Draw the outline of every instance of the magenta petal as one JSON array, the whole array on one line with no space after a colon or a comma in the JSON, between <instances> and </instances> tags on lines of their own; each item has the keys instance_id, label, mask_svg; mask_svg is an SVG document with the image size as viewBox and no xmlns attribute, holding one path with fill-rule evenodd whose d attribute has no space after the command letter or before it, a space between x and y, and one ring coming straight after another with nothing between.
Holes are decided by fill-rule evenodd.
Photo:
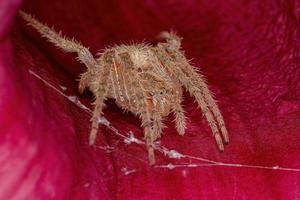
<instances>
[{"instance_id":1,"label":"magenta petal","mask_svg":"<svg viewBox=\"0 0 300 200\"><path fill-rule=\"evenodd\" d=\"M187 199L298 199L300 178L300 67L299 40L300 4L295 0L256 0L247 2L237 1L155 1L106 1L92 0L88 1L72 0L67 2L56 0L47 3L35 0L27 0L23 9L34 15L41 21L80 41L94 53L108 45L126 43L131 41L142 42L146 37L149 42L155 41L155 37L160 31L173 29L183 37L183 46L188 58L194 58L193 63L198 66L207 78L210 89L214 92L230 133L230 143L222 154L218 151L206 122L203 118L193 99L186 94L184 104L189 119L186 135L182 137L175 132L172 115L167 120L160 146L173 151L157 152L157 166L148 167L146 146L135 144L130 135L142 140L142 131L139 120L129 113L123 113L111 100L107 104L105 116L119 132L114 131L108 127L101 126L96 147L89 147L87 143L90 126L90 115L78 103L91 108L92 97L89 93L78 95L76 77L86 69L82 64L75 62L75 55L64 53L54 47L17 17L16 12L20 2L11 0L1 0L0 5L0 136L0 199ZM128 137L125 141L120 135Z\"/></svg>"}]
</instances>

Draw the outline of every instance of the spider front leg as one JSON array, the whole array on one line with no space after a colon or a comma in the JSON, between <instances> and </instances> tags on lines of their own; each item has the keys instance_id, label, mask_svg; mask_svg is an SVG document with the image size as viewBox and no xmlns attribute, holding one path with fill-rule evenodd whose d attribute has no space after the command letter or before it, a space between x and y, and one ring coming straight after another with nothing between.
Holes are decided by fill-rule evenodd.
<instances>
[{"instance_id":1,"label":"spider front leg","mask_svg":"<svg viewBox=\"0 0 300 200\"><path fill-rule=\"evenodd\" d=\"M102 113L107 92L107 78L109 75L109 67L103 68L99 65L92 55L89 50L78 42L73 39L69 39L63 36L62 36L60 32L58 33L54 30L43 24L30 15L20 10L19 14L27 23L38 31L42 36L47 38L53 44L61 49L66 52L72 52L77 53L78 56L77 59L87 66L87 72L82 75L79 84L79 91L81 94L89 84L94 77L97 76L97 83L99 87L93 92L96 98L95 103L94 101L95 107L93 112L92 123L92 128L89 139L89 143L90 145L94 144L98 128L98 120ZM114 56L114 52L108 52L106 56L107 61L106 64L111 64L112 58Z\"/></svg>"},{"instance_id":2,"label":"spider front leg","mask_svg":"<svg viewBox=\"0 0 300 200\"><path fill-rule=\"evenodd\" d=\"M154 151L155 147L154 143L156 139L160 137L162 130L163 125L162 124L162 120L161 116L158 111L153 110L153 104L152 99L148 97L144 91L142 86L136 90L134 90L133 97L133 98L137 100L138 109L140 114L140 117L142 122L142 126L144 129L144 138L145 138L148 151L148 156L149 164L151 165L155 164L155 158ZM133 81L133 83L135 82L137 81Z\"/></svg>"},{"instance_id":3,"label":"spider front leg","mask_svg":"<svg viewBox=\"0 0 300 200\"><path fill-rule=\"evenodd\" d=\"M171 71L175 76L179 78L181 82L189 91L191 95L195 97L197 101L205 115L209 123L214 134L220 150L224 149L221 138L219 134L218 128L220 128L222 134L224 139L225 143L229 143L229 139L226 127L222 116L215 101L212 96L202 76L196 72L195 68L189 64L183 53L180 51L181 43L181 38L173 32L162 32L161 35L162 38L166 39L167 43L160 46L164 49L160 49L160 53L165 52L161 55L168 57L171 55L175 62L176 69L171 69ZM168 59L167 63L171 61ZM216 119L215 123L214 117Z\"/></svg>"},{"instance_id":4,"label":"spider front leg","mask_svg":"<svg viewBox=\"0 0 300 200\"><path fill-rule=\"evenodd\" d=\"M105 67L105 65L100 72L99 75L100 79L97 83L98 87L96 91L93 91L94 94L96 98L94 104L93 102L94 106L93 115L91 119L92 123L92 126L89 138L89 145L93 145L95 141L98 130L99 123L99 119L103 113L102 112L105 105L105 103L104 103L107 97L107 82L110 72L109 67Z\"/></svg>"},{"instance_id":5,"label":"spider front leg","mask_svg":"<svg viewBox=\"0 0 300 200\"><path fill-rule=\"evenodd\" d=\"M144 139L145 137L148 152L148 156L149 164L151 165L155 164L154 146L154 140L155 142L153 131L153 127L151 126L152 122L150 118L149 120L149 116L148 113L142 113L141 116L142 122L142 126L144 129Z\"/></svg>"},{"instance_id":6,"label":"spider front leg","mask_svg":"<svg viewBox=\"0 0 300 200\"><path fill-rule=\"evenodd\" d=\"M217 122L217 124L220 129L224 139L225 143L228 143L229 141L228 133L224 123L223 117L217 105L215 100L214 100L212 95L203 77L203 76L198 73L197 72L194 67L190 65L186 59L184 59L184 62L180 66L182 70L182 71L185 75L190 81L189 91L194 91L194 95L196 97L195 95L202 95L203 98L205 102L208 106Z\"/></svg>"},{"instance_id":7,"label":"spider front leg","mask_svg":"<svg viewBox=\"0 0 300 200\"><path fill-rule=\"evenodd\" d=\"M149 111L149 105L145 105L148 107L147 110L146 110L141 113L142 125L143 129L144 127L144 138L145 138L148 151L148 156L149 164L151 165L155 164L155 157L154 153L155 145L154 143L156 139L158 139L161 135L163 125L162 124L162 120L161 115L157 112L153 112Z\"/></svg>"},{"instance_id":8,"label":"spider front leg","mask_svg":"<svg viewBox=\"0 0 300 200\"><path fill-rule=\"evenodd\" d=\"M191 96L194 96L203 113L207 120L212 131L219 149L223 152L224 148L221 133L226 144L229 140L228 135L223 118L204 80L201 75L197 73L195 69L190 65L184 56L179 49L175 51L169 51L169 49L166 50L162 44L156 51L157 55L160 60L162 65L172 76L177 78L182 85L188 90Z\"/></svg>"},{"instance_id":9,"label":"spider front leg","mask_svg":"<svg viewBox=\"0 0 300 200\"><path fill-rule=\"evenodd\" d=\"M173 111L175 115L176 128L179 134L180 135L184 135L186 127L186 120L184 112L184 108L183 110L181 103L182 105L182 93L181 95L179 91L176 91L176 98L173 107Z\"/></svg>"},{"instance_id":10,"label":"spider front leg","mask_svg":"<svg viewBox=\"0 0 300 200\"><path fill-rule=\"evenodd\" d=\"M102 63L103 67L101 67L98 73L99 74L94 74L98 79L96 83L97 87L96 91L92 91L94 94L96 99L95 100L94 105L95 105L92 118L91 120L92 122L92 127L89 138L89 144L92 145L94 144L98 130L99 123L99 119L103 113L102 112L103 109L105 105L105 101L107 97L108 90L107 89L107 83L111 72L110 69L112 68L113 64L113 60L115 55L115 51L107 51L107 52L103 54L103 60L104 62Z\"/></svg>"},{"instance_id":11,"label":"spider front leg","mask_svg":"<svg viewBox=\"0 0 300 200\"><path fill-rule=\"evenodd\" d=\"M222 116L206 84L204 80L200 74L198 74L194 68L186 62L183 63L180 63L175 66L177 73L179 79L192 96L194 96L203 113L207 120L212 131L219 148L223 152L224 148L222 140L219 129L219 127L225 143L228 143L229 141L227 130Z\"/></svg>"},{"instance_id":12,"label":"spider front leg","mask_svg":"<svg viewBox=\"0 0 300 200\"><path fill-rule=\"evenodd\" d=\"M99 95L96 96L96 99L94 103L93 103L95 107L94 106L93 115L91 119L92 123L92 125L89 137L89 145L93 145L95 142L98 130L99 123L99 119L102 114L103 107L105 106L104 102L106 98L105 99L106 94L106 90L100 89L98 92L99 92Z\"/></svg>"}]
</instances>

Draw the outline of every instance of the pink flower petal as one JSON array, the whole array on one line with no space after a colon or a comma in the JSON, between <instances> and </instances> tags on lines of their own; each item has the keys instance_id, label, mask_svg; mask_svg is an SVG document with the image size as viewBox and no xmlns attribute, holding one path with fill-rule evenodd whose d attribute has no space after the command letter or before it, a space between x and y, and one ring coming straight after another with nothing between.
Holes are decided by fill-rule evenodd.
<instances>
[{"instance_id":1,"label":"pink flower petal","mask_svg":"<svg viewBox=\"0 0 300 200\"><path fill-rule=\"evenodd\" d=\"M0 119L1 123L0 158L0 199L203 199L298 199L298 188L300 181L300 97L299 38L300 4L295 0L256 0L247 2L228 0L230 1L128 1L124 2L91 0L87 2L79 0L66 2L55 0L48 2L30 0L25 2L23 9L34 15L41 21L60 30L69 37L74 37L90 48L94 54L109 45L144 41L155 42L155 37L160 31L173 29L183 37L183 46L188 58L194 58L193 63L198 66L207 78L210 88L214 93L225 119L230 135L230 143L222 154L218 151L206 122L193 100L186 92L184 104L189 119L186 135L182 137L176 134L171 116L167 119L165 133L160 143L161 152L156 152L157 166L149 167L147 160L147 152L145 146L136 142L142 140L142 131L139 120L131 114L123 112L110 100L104 115L117 132L110 127L101 126L95 148L89 147L87 142L90 126L90 116L84 106L91 108L91 93L78 95L76 77L86 69L82 64L76 62L74 54L66 54L57 49L24 23L16 14L20 1L1 0L0 5Z\"/></svg>"}]
</instances>

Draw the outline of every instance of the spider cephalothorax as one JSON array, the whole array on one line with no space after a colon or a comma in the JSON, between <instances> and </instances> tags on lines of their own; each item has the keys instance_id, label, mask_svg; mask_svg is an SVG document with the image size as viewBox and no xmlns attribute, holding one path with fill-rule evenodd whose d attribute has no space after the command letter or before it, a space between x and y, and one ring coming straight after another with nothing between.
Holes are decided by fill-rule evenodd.
<instances>
[{"instance_id":1,"label":"spider cephalothorax","mask_svg":"<svg viewBox=\"0 0 300 200\"><path fill-rule=\"evenodd\" d=\"M179 134L183 136L186 126L184 111L181 105L182 99L182 85L195 98L208 122L220 150L224 150L221 134L225 143L229 141L223 118L203 78L192 65L191 66L181 50L181 39L175 33L164 32L160 35L165 41L153 46L143 44L135 45L121 45L108 48L95 59L89 51L89 50L74 40L70 40L62 36L24 12L20 12L20 15L33 27L51 42L66 52L76 52L80 61L86 65L87 71L81 75L79 86L79 90L81 94L86 87L94 94L95 98L92 125L89 141L90 146L94 144L98 128L98 121L107 98L115 99L118 106L131 112L140 117L144 131L144 136L147 144L150 165L155 163L154 152L154 143L161 135L163 127L163 119L172 112L175 114L176 127Z\"/></svg>"}]
</instances>

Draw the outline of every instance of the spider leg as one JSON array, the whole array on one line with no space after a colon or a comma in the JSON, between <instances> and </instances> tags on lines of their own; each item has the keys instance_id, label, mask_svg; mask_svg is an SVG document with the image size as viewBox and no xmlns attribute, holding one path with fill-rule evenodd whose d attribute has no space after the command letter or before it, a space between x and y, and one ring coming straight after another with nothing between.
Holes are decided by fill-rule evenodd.
<instances>
[{"instance_id":1,"label":"spider leg","mask_svg":"<svg viewBox=\"0 0 300 200\"><path fill-rule=\"evenodd\" d=\"M206 84L200 75L196 74L188 74L191 75L197 76L197 81L196 83L187 75L182 71L184 70L179 70L178 78L179 78L192 96L194 96L203 113L207 120L212 131L218 146L221 151L225 150L223 144L218 127L219 126L225 142L228 143L228 134L223 121L222 116L217 106L212 98L210 92L207 90L203 88L207 88ZM215 121L214 115L217 111L218 115L215 115L217 121Z\"/></svg>"},{"instance_id":2,"label":"spider leg","mask_svg":"<svg viewBox=\"0 0 300 200\"><path fill-rule=\"evenodd\" d=\"M142 113L141 116L142 121L142 125L144 128L144 137L146 141L148 152L148 157L150 165L156 164L155 163L155 157L154 153L155 145L154 143L156 139L158 139L161 135L162 130L163 126L162 122L162 118L159 112L153 111L151 114L151 110L149 113L149 104L146 106L148 106L147 111Z\"/></svg>"},{"instance_id":3,"label":"spider leg","mask_svg":"<svg viewBox=\"0 0 300 200\"><path fill-rule=\"evenodd\" d=\"M106 98L102 98L106 96L105 95L106 91L102 91L101 94L103 95L97 95L95 102L93 103L95 106L93 112L92 119L91 117L92 124L91 131L89 137L89 145L93 145L95 142L98 130L99 122L98 124L99 118L103 113L102 112L102 111L105 105L104 102Z\"/></svg>"},{"instance_id":4,"label":"spider leg","mask_svg":"<svg viewBox=\"0 0 300 200\"><path fill-rule=\"evenodd\" d=\"M193 91L193 90L189 88L188 90L191 90L191 96L192 94L195 98L202 111L205 116L212 131L218 146L221 151L224 151L224 146L219 131L217 124L209 107L209 106L206 101L205 102L204 96L202 91ZM189 85L188 87L190 87Z\"/></svg>"},{"instance_id":5,"label":"spider leg","mask_svg":"<svg viewBox=\"0 0 300 200\"><path fill-rule=\"evenodd\" d=\"M177 90L177 94L173 107L173 111L175 115L176 128L179 134L180 135L184 135L186 127L186 120L184 112L184 110L181 105L182 101L182 97L179 93Z\"/></svg>"},{"instance_id":6,"label":"spider leg","mask_svg":"<svg viewBox=\"0 0 300 200\"><path fill-rule=\"evenodd\" d=\"M230 142L229 141L228 133L224 123L223 117L217 105L215 99L214 101L213 96L208 88L208 87L203 77L203 76L196 72L196 71L193 66L192 66L186 61L184 65L181 67L185 67L182 71L186 74L187 78L188 76L191 80L190 88L191 92L193 89L191 88L196 88L200 89L201 92L195 92L198 90L194 90L196 95L197 94L202 94L204 100L208 106L215 118L217 122L217 124L220 129L225 142L226 143Z\"/></svg>"},{"instance_id":7,"label":"spider leg","mask_svg":"<svg viewBox=\"0 0 300 200\"><path fill-rule=\"evenodd\" d=\"M43 24L37 20L32 16L22 11L19 11L19 15L31 26L37 30L41 35L49 40L53 44L61 49L66 52L70 52L77 53L78 57L77 57L79 61L86 65L86 66L88 70L86 73L82 74L80 79L79 86L79 93L82 93L88 84L88 80L92 80L90 78L96 69L101 67L99 65L89 50L81 44L73 39L69 39L63 36L62 36L61 32L57 33L53 28L49 28L47 25Z\"/></svg>"},{"instance_id":8,"label":"spider leg","mask_svg":"<svg viewBox=\"0 0 300 200\"><path fill-rule=\"evenodd\" d=\"M144 129L144 138L145 138L148 151L148 156L149 164L151 165L155 164L154 146L154 142L155 140L153 132L153 127L151 126L152 122L150 117L149 119L149 113L145 112L143 112L142 114L141 112L142 126Z\"/></svg>"},{"instance_id":9,"label":"spider leg","mask_svg":"<svg viewBox=\"0 0 300 200\"><path fill-rule=\"evenodd\" d=\"M70 52L77 53L78 55L78 59L87 66L88 69L94 68L98 65L96 61L93 56L88 49L78 42L73 39L69 39L63 36L62 36L61 32L57 33L53 28L49 28L47 25L43 24L36 19L32 16L28 14L23 11L19 11L19 15L31 26L38 31L41 35L49 40L53 44L61 49L66 52Z\"/></svg>"},{"instance_id":10,"label":"spider leg","mask_svg":"<svg viewBox=\"0 0 300 200\"><path fill-rule=\"evenodd\" d=\"M149 94L145 93L146 97L146 102L147 110L149 111L150 115L151 124L151 128L153 131L153 135L154 141L159 138L160 138L162 131L162 130L164 126L162 122L162 115L159 108L160 108L160 105L154 103L154 98Z\"/></svg>"},{"instance_id":11,"label":"spider leg","mask_svg":"<svg viewBox=\"0 0 300 200\"><path fill-rule=\"evenodd\" d=\"M97 84L98 87L96 91L94 91L94 94L96 98L94 104L95 106L93 111L93 115L91 119L92 123L92 126L89 138L89 145L93 145L95 142L96 137L98 130L99 122L98 124L99 118L103 113L102 112L105 105L105 99L106 101L108 91L107 90L107 81L110 74L110 67L107 66L100 69L98 77L99 77ZM111 51L104 54L104 58L105 62L109 65L113 64L112 59L113 61L114 51Z\"/></svg>"},{"instance_id":12,"label":"spider leg","mask_svg":"<svg viewBox=\"0 0 300 200\"><path fill-rule=\"evenodd\" d=\"M180 57L177 62L172 61L168 59L170 55L163 49L159 49L155 51L157 52L162 65L166 68L168 72L178 79L183 86L187 89L192 96L194 96L204 115L205 116L212 131L219 149L222 151L224 150L224 146L222 140L218 127L219 127L223 136L225 143L229 143L228 135L223 118L215 102L212 97L204 80L201 75L198 74L194 68L190 65L188 63L183 55L179 55Z\"/></svg>"},{"instance_id":13,"label":"spider leg","mask_svg":"<svg viewBox=\"0 0 300 200\"><path fill-rule=\"evenodd\" d=\"M154 151L155 147L154 143L156 139L158 139L161 135L163 127L162 118L162 116L160 112L153 107L153 102L152 98L148 98L150 97L144 92L142 87L141 90L137 90L135 94L136 94L137 99L140 99L138 105L139 103L139 110L141 111L140 114L142 122L142 126L144 129L144 138L145 138L148 151L148 157L150 165L156 164L155 163L155 158Z\"/></svg>"},{"instance_id":14,"label":"spider leg","mask_svg":"<svg viewBox=\"0 0 300 200\"><path fill-rule=\"evenodd\" d=\"M155 146L154 143L156 139L160 136L162 129L162 125L161 116L157 113L152 113L153 105L152 101L148 98L147 97L146 93L142 89L140 90L135 90L135 92L133 98L137 99L138 101L138 110L139 110L142 123L142 127L144 128L144 138L145 138L148 151L148 156L149 164L151 165L155 164L155 159L154 150Z\"/></svg>"}]
</instances>

